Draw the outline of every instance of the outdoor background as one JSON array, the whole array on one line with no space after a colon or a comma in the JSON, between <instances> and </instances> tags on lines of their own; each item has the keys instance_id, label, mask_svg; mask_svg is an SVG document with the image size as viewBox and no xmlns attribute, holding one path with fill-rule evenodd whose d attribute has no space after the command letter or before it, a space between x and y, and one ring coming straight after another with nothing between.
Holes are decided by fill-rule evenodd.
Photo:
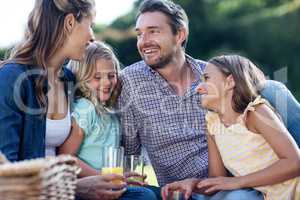
<instances>
[{"instance_id":1,"label":"outdoor background","mask_svg":"<svg viewBox=\"0 0 300 200\"><path fill-rule=\"evenodd\" d=\"M173 0L178 3L186 10L190 20L190 34L187 49L187 53L196 58L207 60L213 56L225 53L237 53L246 56L256 63L271 79L275 79L285 83L296 97L300 101L300 70L299 66L300 44L300 0ZM96 34L96 39L105 41L113 46L123 66L129 65L141 59L136 49L136 36L134 31L136 10L141 0L96 0L97 8L97 24L94 30ZM0 59L4 59L9 50L22 34L22 29L25 23L30 10L32 9L34 0L0 0L0 25L1 29L0 34ZM145 171L148 173L148 182L152 184L156 185L155 176L151 168L147 166ZM14 22L21 18L23 23L22 27Z\"/></svg>"},{"instance_id":2,"label":"outdoor background","mask_svg":"<svg viewBox=\"0 0 300 200\"><path fill-rule=\"evenodd\" d=\"M284 82L296 96L300 101L300 70L299 66L300 44L300 0L173 0L178 3L186 10L190 20L190 34L187 49L187 53L196 58L206 60L213 56L224 53L237 53L246 56L256 63L270 78ZM136 38L134 30L136 9L141 0L133 0L134 4L129 10L127 14L117 18L108 24L98 23L95 28L97 39L104 40L113 46L123 66L126 66L141 59L136 49ZM4 57L7 48L2 48L0 52L0 59ZM96 0L96 3L100 8L102 0ZM101 10L97 11L97 15L101 14ZM107 11L104 4L102 9Z\"/></svg>"},{"instance_id":3,"label":"outdoor background","mask_svg":"<svg viewBox=\"0 0 300 200\"><path fill-rule=\"evenodd\" d=\"M270 78L285 82L300 101L300 70L299 66L300 44L300 0L174 0L184 7L189 17L190 21L190 34L187 49L187 53L196 58L206 60L213 56L223 53L237 53L246 56L256 63ZM98 35L115 47L119 57L124 65L130 64L140 59L136 47L136 39L132 28L134 25L136 7L140 1L136 1L134 9L126 15L116 20L108 27L102 29Z\"/></svg>"}]
</instances>

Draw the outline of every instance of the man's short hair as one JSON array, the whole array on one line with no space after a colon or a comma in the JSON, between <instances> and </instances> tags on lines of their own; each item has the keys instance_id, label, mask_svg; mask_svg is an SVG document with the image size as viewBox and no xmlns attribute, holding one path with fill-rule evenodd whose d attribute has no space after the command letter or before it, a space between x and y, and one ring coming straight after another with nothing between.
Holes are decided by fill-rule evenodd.
<instances>
[{"instance_id":1,"label":"man's short hair","mask_svg":"<svg viewBox=\"0 0 300 200\"><path fill-rule=\"evenodd\" d=\"M182 7L178 4L176 4L170 0L144 0L140 5L138 11L136 18L137 18L142 14L148 12L160 12L166 15L169 19L169 24L173 33L174 34L179 33L178 32L181 28L185 28L187 31L187 36L186 40L183 41L182 46L184 48L185 48L187 43L189 30L188 25L189 21L186 13Z\"/></svg>"}]
</instances>

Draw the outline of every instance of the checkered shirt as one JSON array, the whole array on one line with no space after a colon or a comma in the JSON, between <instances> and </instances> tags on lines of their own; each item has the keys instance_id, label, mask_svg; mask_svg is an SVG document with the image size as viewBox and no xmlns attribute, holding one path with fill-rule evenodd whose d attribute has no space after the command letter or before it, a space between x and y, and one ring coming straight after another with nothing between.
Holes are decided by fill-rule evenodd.
<instances>
[{"instance_id":1,"label":"checkered shirt","mask_svg":"<svg viewBox=\"0 0 300 200\"><path fill-rule=\"evenodd\" d=\"M143 60L123 69L120 76L122 87L122 91L118 101L118 106L120 109L120 115L122 130L122 138L125 148L126 154L134 154L139 153L142 145L146 149L156 174L160 187L171 182L193 177L202 178L208 176L208 153L206 135L206 125L205 118L206 110L200 106L200 95L195 92L195 88L200 82L200 78L206 63L192 58L186 54L186 59L189 64L196 79L184 96L178 96L167 81L157 72L146 65Z\"/></svg>"}]
</instances>

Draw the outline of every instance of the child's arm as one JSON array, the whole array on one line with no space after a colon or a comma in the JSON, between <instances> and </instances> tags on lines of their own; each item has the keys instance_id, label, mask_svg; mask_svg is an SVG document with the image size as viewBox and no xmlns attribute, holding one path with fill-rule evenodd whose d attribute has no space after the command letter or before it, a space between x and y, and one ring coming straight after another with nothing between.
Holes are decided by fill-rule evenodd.
<instances>
[{"instance_id":1,"label":"child's arm","mask_svg":"<svg viewBox=\"0 0 300 200\"><path fill-rule=\"evenodd\" d=\"M162 195L163 199L167 199L167 198L171 192L178 190L184 193L185 199L187 199L191 196L192 192L194 192L207 195L211 195L213 193L207 193L204 188L196 188L196 185L202 180L195 178L191 178L176 182L169 184L168 184L162 188ZM207 134L208 152L208 159L209 177L212 177L227 176L227 173L222 160L216 144L214 140L214 136Z\"/></svg>"},{"instance_id":2,"label":"child's arm","mask_svg":"<svg viewBox=\"0 0 300 200\"><path fill-rule=\"evenodd\" d=\"M83 130L79 127L75 120L72 120L72 127L71 132L69 136L66 140L59 148L59 154L70 154L74 156L76 156L77 152L79 149L82 142L84 138L84 134ZM95 175L99 175L99 172L93 168L91 167L83 161L78 158L78 164L81 168L82 170L79 175L79 177L83 177Z\"/></svg>"},{"instance_id":3,"label":"child's arm","mask_svg":"<svg viewBox=\"0 0 300 200\"><path fill-rule=\"evenodd\" d=\"M300 152L296 144L287 130L283 124L272 110L266 105L262 104L257 107L255 112L250 112L247 120L247 124L252 124L257 133L261 134L269 144L277 155L279 160L270 166L260 171L248 175L240 178L240 183L241 187L255 187L274 184L282 182L292 178L300 176Z\"/></svg>"},{"instance_id":4,"label":"child's arm","mask_svg":"<svg viewBox=\"0 0 300 200\"><path fill-rule=\"evenodd\" d=\"M300 176L300 153L296 144L282 123L273 111L267 105L261 105L256 108L255 112L251 112L248 114L247 123L248 127L255 132L261 134L269 144L277 155L279 159L277 162L264 169L245 176L237 177L220 177L208 179L200 182L197 186L199 188L210 187L205 191L208 192L223 190L232 190L241 188L256 187L268 185L271 185L285 181L292 178Z\"/></svg>"},{"instance_id":5,"label":"child's arm","mask_svg":"<svg viewBox=\"0 0 300 200\"><path fill-rule=\"evenodd\" d=\"M220 154L216 144L214 140L214 136L213 136L209 134L207 135L208 151L208 161L209 177L227 176L227 173L225 168Z\"/></svg>"},{"instance_id":6,"label":"child's arm","mask_svg":"<svg viewBox=\"0 0 300 200\"><path fill-rule=\"evenodd\" d=\"M227 178L228 175L219 151L215 142L214 136L210 134L207 135L208 151L208 166L209 174L208 174L210 178L206 180L210 180L214 177L222 177ZM193 192L200 193L200 194L211 195L220 190L207 190L211 188L208 184L208 186L202 186L203 181L199 180L196 186L194 186ZM205 183L205 179L204 182Z\"/></svg>"},{"instance_id":7,"label":"child's arm","mask_svg":"<svg viewBox=\"0 0 300 200\"><path fill-rule=\"evenodd\" d=\"M210 194L205 192L205 188L196 188L197 184L202 180L195 178L189 178L183 180L174 182L166 185L162 188L161 193L163 200L168 199L169 195L170 197L174 191L179 191L183 193L185 199L189 199L193 191L194 192L208 195ZM209 177L227 176L227 173L215 142L213 136L209 134L207 134L208 152L208 163Z\"/></svg>"}]
</instances>

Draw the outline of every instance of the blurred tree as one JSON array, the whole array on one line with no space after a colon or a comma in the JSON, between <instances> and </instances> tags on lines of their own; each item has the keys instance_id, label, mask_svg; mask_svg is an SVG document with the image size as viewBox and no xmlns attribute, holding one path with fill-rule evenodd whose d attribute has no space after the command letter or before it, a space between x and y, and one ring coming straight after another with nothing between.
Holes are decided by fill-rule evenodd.
<instances>
[{"instance_id":1,"label":"blurred tree","mask_svg":"<svg viewBox=\"0 0 300 200\"><path fill-rule=\"evenodd\" d=\"M93 30L95 34L98 34L104 31L106 27L106 26L101 24L97 24L93 26Z\"/></svg>"},{"instance_id":2,"label":"blurred tree","mask_svg":"<svg viewBox=\"0 0 300 200\"><path fill-rule=\"evenodd\" d=\"M272 78L277 78L284 82L288 81L288 85L300 101L300 68L298 68L298 57L300 50L300 25L299 21L300 17L300 0L213 0L173 0L184 8L190 20L189 24L190 30L189 40L186 52L194 57L206 60L215 55L227 53L237 53L248 57L257 64L267 74ZM134 4L133 10L127 14L115 20L110 26L106 27L99 25L95 26L94 30L98 39L104 40L112 45L116 51L121 62L125 66L140 60L136 47L136 40L134 30L136 12L139 5L142 0L137 0ZM284 74L280 76L274 76L275 73L282 68L287 70L287 78ZM4 51L0 50L0 58L3 58Z\"/></svg>"},{"instance_id":3,"label":"blurred tree","mask_svg":"<svg viewBox=\"0 0 300 200\"><path fill-rule=\"evenodd\" d=\"M299 39L300 26L298 21L300 16L300 0L221 0L173 0L184 8L189 18L190 34L186 52L194 57L206 60L218 54L231 53L237 53L248 57L256 63L267 74L272 78L278 78L284 82L288 81L288 85L293 92L300 98L300 81L298 80L300 75L300 70L297 66L298 62L297 58L300 51L300 37ZM124 65L128 65L140 59L136 47L136 40L134 34L130 37L126 37L122 40L111 37L102 38L113 46L117 50L119 58ZM133 29L135 22L135 17L138 5L143 0L137 0L133 10L129 13L115 20L107 29L116 29L120 30ZM287 72L287 78L284 74L280 77L274 76L273 73L285 67ZM113 34L106 34L110 36Z\"/></svg>"},{"instance_id":4,"label":"blurred tree","mask_svg":"<svg viewBox=\"0 0 300 200\"><path fill-rule=\"evenodd\" d=\"M0 48L0 60L3 60L5 58L5 54L7 50L7 49Z\"/></svg>"}]
</instances>

